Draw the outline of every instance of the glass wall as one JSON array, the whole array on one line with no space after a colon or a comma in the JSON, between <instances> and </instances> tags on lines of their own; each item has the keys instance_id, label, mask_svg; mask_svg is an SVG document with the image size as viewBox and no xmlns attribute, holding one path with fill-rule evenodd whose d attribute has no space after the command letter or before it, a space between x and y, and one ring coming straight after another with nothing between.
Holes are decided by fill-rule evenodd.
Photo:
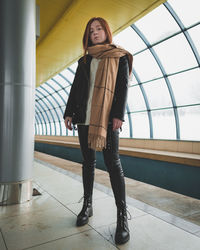
<instances>
[{"instance_id":1,"label":"glass wall","mask_svg":"<svg viewBox=\"0 0 200 250\"><path fill-rule=\"evenodd\" d=\"M200 17L199 13L200 5L200 0L169 0L123 31L114 37L114 43L118 44L131 52L134 56L132 77L131 75L126 111L125 120L122 131L120 137L135 138L159 139L200 141L200 57ZM77 65L77 63L75 63L36 89L35 135L77 135L77 130L66 131L63 120L63 114L73 80Z\"/></svg>"}]
</instances>

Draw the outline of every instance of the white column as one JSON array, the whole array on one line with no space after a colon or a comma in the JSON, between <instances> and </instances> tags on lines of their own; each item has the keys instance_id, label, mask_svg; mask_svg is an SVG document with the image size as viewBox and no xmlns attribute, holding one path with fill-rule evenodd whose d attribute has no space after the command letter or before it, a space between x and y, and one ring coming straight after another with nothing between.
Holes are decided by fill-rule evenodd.
<instances>
[{"instance_id":1,"label":"white column","mask_svg":"<svg viewBox=\"0 0 200 250\"><path fill-rule=\"evenodd\" d=\"M32 173L34 146L34 113L35 69L35 49L36 45L35 24L35 0L1 0L0 3L0 205L16 204L30 200L32 196Z\"/></svg>"}]
</instances>

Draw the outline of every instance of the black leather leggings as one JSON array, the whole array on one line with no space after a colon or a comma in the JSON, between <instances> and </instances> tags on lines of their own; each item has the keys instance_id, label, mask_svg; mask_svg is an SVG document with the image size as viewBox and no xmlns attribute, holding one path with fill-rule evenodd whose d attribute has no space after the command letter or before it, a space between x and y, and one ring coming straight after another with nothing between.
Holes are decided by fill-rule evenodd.
<instances>
[{"instance_id":1,"label":"black leather leggings","mask_svg":"<svg viewBox=\"0 0 200 250\"><path fill-rule=\"evenodd\" d=\"M122 207L125 203L125 190L124 175L120 160L118 151L119 137L119 130L112 131L112 124L109 124L107 132L106 147L103 151L104 161L106 166L109 173L111 184L113 191L117 207ZM88 130L89 126L83 125L78 125L78 130L79 140L84 161L83 162L82 174L83 180L84 193L84 197L92 196L94 177L94 170L96 166L96 151L92 149L88 148Z\"/></svg>"}]
</instances>

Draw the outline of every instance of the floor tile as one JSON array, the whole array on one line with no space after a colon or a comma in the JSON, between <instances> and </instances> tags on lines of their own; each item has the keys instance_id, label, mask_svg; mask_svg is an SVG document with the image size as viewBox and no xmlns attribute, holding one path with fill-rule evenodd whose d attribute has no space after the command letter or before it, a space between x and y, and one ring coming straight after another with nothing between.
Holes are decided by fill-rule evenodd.
<instances>
[{"instance_id":1,"label":"floor tile","mask_svg":"<svg viewBox=\"0 0 200 250\"><path fill-rule=\"evenodd\" d=\"M6 248L3 238L1 234L1 231L0 233L0 249L2 250L6 250Z\"/></svg>"},{"instance_id":2,"label":"floor tile","mask_svg":"<svg viewBox=\"0 0 200 250\"><path fill-rule=\"evenodd\" d=\"M112 190L108 192L108 188L103 185L96 183L94 178L94 187L93 198L96 199L102 198L108 196L106 195L112 193ZM60 173L73 179L74 180L78 181L82 186L82 191L83 193L82 176L79 175L69 171L65 169L64 169L51 165L48 164L47 166L52 169Z\"/></svg>"},{"instance_id":3,"label":"floor tile","mask_svg":"<svg viewBox=\"0 0 200 250\"><path fill-rule=\"evenodd\" d=\"M37 246L30 249L33 250L72 250L76 249L85 250L111 250L118 249L115 247L109 242L103 238L103 237L93 230L89 230L79 234L73 235L72 236L61 239L39 246Z\"/></svg>"},{"instance_id":4,"label":"floor tile","mask_svg":"<svg viewBox=\"0 0 200 250\"><path fill-rule=\"evenodd\" d=\"M75 224L76 220L76 216L71 212L67 209L63 207L59 207L46 210L38 211L33 211L22 216L17 216L6 218L0 219L0 225L4 238L9 250L15 250L27 248L35 245L45 243L49 241L68 236L72 234L79 233L90 228L87 224L83 227L76 227Z\"/></svg>"},{"instance_id":5,"label":"floor tile","mask_svg":"<svg viewBox=\"0 0 200 250\"><path fill-rule=\"evenodd\" d=\"M172 224L188 232L193 233L194 233L200 230L200 226L192 223L176 216L173 216L173 219Z\"/></svg>"},{"instance_id":6,"label":"floor tile","mask_svg":"<svg viewBox=\"0 0 200 250\"><path fill-rule=\"evenodd\" d=\"M36 165L34 178L35 182L57 199L66 205L66 204L77 203L83 195L83 184L79 181L78 181L55 170L49 168L40 164L40 166ZM106 194L97 190L94 190L94 199L102 198L107 196Z\"/></svg>"},{"instance_id":7,"label":"floor tile","mask_svg":"<svg viewBox=\"0 0 200 250\"><path fill-rule=\"evenodd\" d=\"M137 217L129 222L130 236L130 241L125 244L117 247L122 250L199 250L200 243L200 239L194 235L184 231L176 227L161 220L150 215L144 215L146 216ZM106 226L95 229L110 241L113 242L114 237L115 233L115 224L112 224L107 227Z\"/></svg>"},{"instance_id":8,"label":"floor tile","mask_svg":"<svg viewBox=\"0 0 200 250\"><path fill-rule=\"evenodd\" d=\"M50 196L50 195L45 192L42 192L42 195L37 196L33 197L31 201L20 204L13 205L7 206L0 206L0 219L8 217L12 217L22 215L27 213L34 212L41 210L46 210L54 208L57 208L61 206L61 204Z\"/></svg>"},{"instance_id":9,"label":"floor tile","mask_svg":"<svg viewBox=\"0 0 200 250\"><path fill-rule=\"evenodd\" d=\"M107 197L107 198L95 200L93 202L93 215L89 220L89 225L90 225L94 228L110 224L116 222L117 216L117 211L115 203L114 198L110 197ZM142 216L147 214L142 211L136 208L130 207L128 205L128 210L130 213L132 217ZM82 207L82 203L75 203L77 204L72 204L68 206L66 206L76 214L78 214L80 211Z\"/></svg>"},{"instance_id":10,"label":"floor tile","mask_svg":"<svg viewBox=\"0 0 200 250\"><path fill-rule=\"evenodd\" d=\"M189 216L191 216L196 213L197 214L199 215L200 209L200 200L195 199L191 199L191 198L186 196L181 196L181 198L179 198L180 195L178 193L174 198L169 200L164 204L166 208L170 213L173 212L178 216L181 216L181 218L184 214L184 217ZM162 207L162 202L160 202L160 206ZM183 200L182 197L183 197L185 198Z\"/></svg>"},{"instance_id":11,"label":"floor tile","mask_svg":"<svg viewBox=\"0 0 200 250\"><path fill-rule=\"evenodd\" d=\"M200 237L200 231L198 232L196 232L195 235L199 237Z\"/></svg>"},{"instance_id":12,"label":"floor tile","mask_svg":"<svg viewBox=\"0 0 200 250\"><path fill-rule=\"evenodd\" d=\"M43 177L51 176L52 174L53 172L54 174L53 170L47 167L43 164L39 163L35 161L34 160L33 178L36 177L36 178Z\"/></svg>"},{"instance_id":13,"label":"floor tile","mask_svg":"<svg viewBox=\"0 0 200 250\"><path fill-rule=\"evenodd\" d=\"M200 226L200 205L199 207L199 211L190 215L187 215L187 217L184 213L183 216L183 218L187 220L189 219L191 222L196 224Z\"/></svg>"},{"instance_id":14,"label":"floor tile","mask_svg":"<svg viewBox=\"0 0 200 250\"><path fill-rule=\"evenodd\" d=\"M34 171L33 178L36 182L41 183L45 186L48 182L49 185L52 181L52 184L57 184L55 185L59 186L64 183L69 186L78 183L78 182L73 179L72 178L65 175L62 174L64 173L61 173L46 166L39 164L41 165L36 164L34 168ZM50 187L53 187L53 185L50 185Z\"/></svg>"}]
</instances>

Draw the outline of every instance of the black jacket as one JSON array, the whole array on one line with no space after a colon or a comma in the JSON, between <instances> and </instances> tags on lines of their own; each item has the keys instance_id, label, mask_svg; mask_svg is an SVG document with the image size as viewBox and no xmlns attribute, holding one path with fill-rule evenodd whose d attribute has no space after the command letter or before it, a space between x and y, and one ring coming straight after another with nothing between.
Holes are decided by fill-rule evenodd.
<instances>
[{"instance_id":1,"label":"black jacket","mask_svg":"<svg viewBox=\"0 0 200 250\"><path fill-rule=\"evenodd\" d=\"M86 57L86 62L85 64L82 57L78 60L78 65L73 83L71 89L67 103L63 118L65 119L67 116L72 117L73 124L84 123L86 118L86 113L88 96L90 72L90 65L92 58L89 54ZM121 57L119 61L119 66L117 76L114 96L112 105L110 113L110 117L109 120L112 121L112 118L117 118L124 121L124 115L126 106L129 74L129 70L128 59L126 55Z\"/></svg>"}]
</instances>

